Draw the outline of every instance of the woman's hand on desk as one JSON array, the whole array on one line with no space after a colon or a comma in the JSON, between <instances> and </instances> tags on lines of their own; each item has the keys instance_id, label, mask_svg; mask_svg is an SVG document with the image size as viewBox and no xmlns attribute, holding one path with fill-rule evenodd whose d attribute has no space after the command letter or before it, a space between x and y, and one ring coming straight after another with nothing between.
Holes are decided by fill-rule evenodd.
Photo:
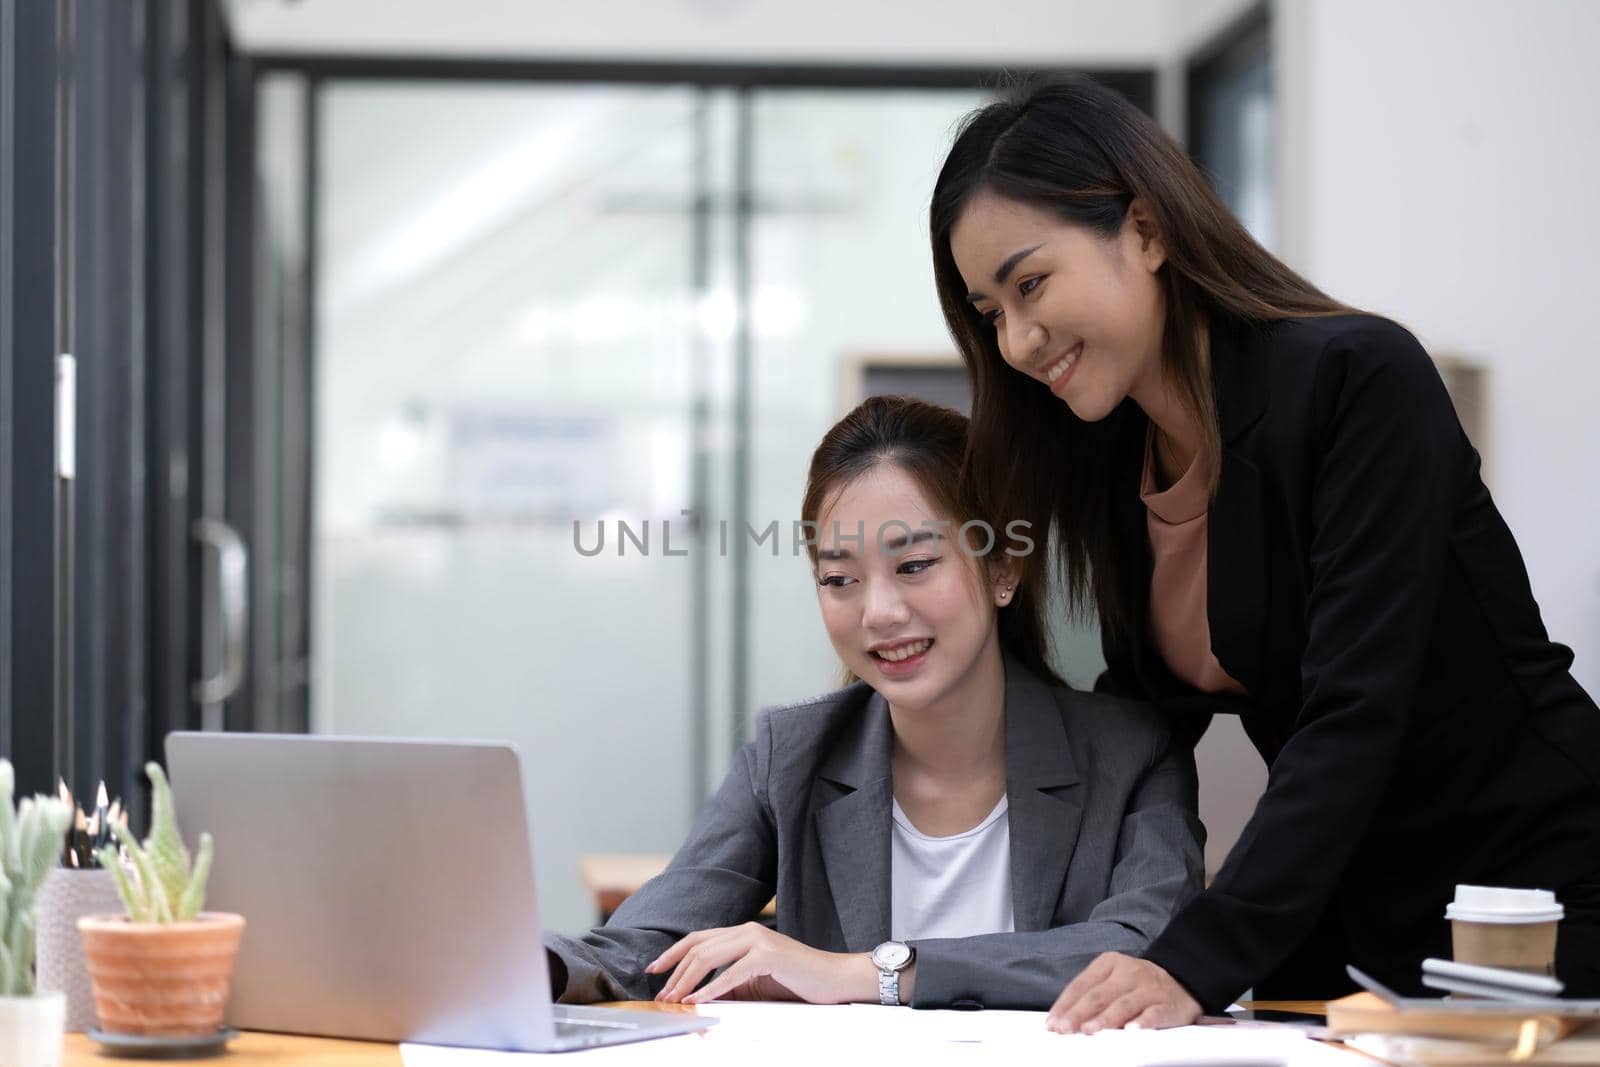
<instances>
[{"instance_id":1,"label":"woman's hand on desk","mask_svg":"<svg viewBox=\"0 0 1600 1067\"><path fill-rule=\"evenodd\" d=\"M1048 1014L1046 1027L1060 1033L1093 1033L1103 1029L1127 1028L1161 1028L1191 1024L1203 1014L1200 1006L1181 985L1157 964L1115 952L1101 954L1063 990Z\"/></svg>"},{"instance_id":2,"label":"woman's hand on desk","mask_svg":"<svg viewBox=\"0 0 1600 1067\"><path fill-rule=\"evenodd\" d=\"M877 1000L877 970L867 955L828 952L812 948L754 922L738 926L697 931L679 940L645 969L649 975L672 971L657 1001L699 1003L717 999L799 1000L824 1004ZM720 968L728 968L703 988L696 990L707 975Z\"/></svg>"}]
</instances>

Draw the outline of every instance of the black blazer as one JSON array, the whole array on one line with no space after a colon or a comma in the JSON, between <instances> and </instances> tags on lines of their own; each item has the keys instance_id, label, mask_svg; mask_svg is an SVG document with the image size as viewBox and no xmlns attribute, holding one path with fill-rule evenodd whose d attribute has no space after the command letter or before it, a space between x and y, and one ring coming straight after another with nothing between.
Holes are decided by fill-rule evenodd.
<instances>
[{"instance_id":1,"label":"black blazer","mask_svg":"<svg viewBox=\"0 0 1600 1067\"><path fill-rule=\"evenodd\" d=\"M1569 673L1573 653L1547 637L1516 543L1481 480L1478 460L1431 360L1410 333L1386 319L1355 315L1252 325L1225 319L1213 327L1214 382L1224 443L1219 487L1208 517L1208 617L1214 654L1249 697L1207 696L1174 679L1148 636L1151 559L1139 487L1147 420L1131 401L1116 412L1115 517L1119 590L1129 625L1103 640L1108 667L1099 688L1155 701L1196 739L1213 713L1235 713L1270 768L1266 792L1213 884L1186 907L1146 952L1213 1011L1252 986L1258 996L1331 996L1350 989L1342 965L1352 961L1396 988L1419 991L1419 960L1450 953L1445 907L1458 881L1592 892L1600 857L1600 711ZM1577 924L1571 903L1561 940L1565 952Z\"/></svg>"}]
</instances>

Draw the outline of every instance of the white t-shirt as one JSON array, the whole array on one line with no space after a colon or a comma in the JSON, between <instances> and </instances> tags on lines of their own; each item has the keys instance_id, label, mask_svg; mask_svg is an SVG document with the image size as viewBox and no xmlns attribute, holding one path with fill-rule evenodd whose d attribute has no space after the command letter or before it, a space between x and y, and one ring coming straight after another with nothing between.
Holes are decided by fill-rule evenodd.
<instances>
[{"instance_id":1,"label":"white t-shirt","mask_svg":"<svg viewBox=\"0 0 1600 1067\"><path fill-rule=\"evenodd\" d=\"M1004 795L993 810L977 827L949 837L932 837L917 831L896 800L892 805L891 876L891 939L901 941L931 938L947 938L1014 931L1009 845L1008 800Z\"/></svg>"}]
</instances>

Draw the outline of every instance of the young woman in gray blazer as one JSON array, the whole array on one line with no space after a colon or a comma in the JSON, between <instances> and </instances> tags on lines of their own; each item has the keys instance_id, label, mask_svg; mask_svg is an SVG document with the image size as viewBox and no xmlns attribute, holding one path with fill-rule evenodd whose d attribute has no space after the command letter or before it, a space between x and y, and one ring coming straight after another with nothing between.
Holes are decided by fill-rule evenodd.
<instances>
[{"instance_id":1,"label":"young woman in gray blazer","mask_svg":"<svg viewBox=\"0 0 1600 1067\"><path fill-rule=\"evenodd\" d=\"M955 412L910 399L870 398L828 432L813 458L803 506L823 623L854 684L813 700L763 711L731 771L666 871L625 901L606 924L577 939L548 934L553 984L565 1002L649 998L693 1002L732 997L946 1006L1041 1008L1102 951L1141 952L1203 883L1192 758L1144 704L1072 690L1047 666L1039 591L1018 584L1018 560L1036 547L1022 529L1004 527L959 481L967 420ZM775 896L776 920L771 928L755 920Z\"/></svg>"}]
</instances>

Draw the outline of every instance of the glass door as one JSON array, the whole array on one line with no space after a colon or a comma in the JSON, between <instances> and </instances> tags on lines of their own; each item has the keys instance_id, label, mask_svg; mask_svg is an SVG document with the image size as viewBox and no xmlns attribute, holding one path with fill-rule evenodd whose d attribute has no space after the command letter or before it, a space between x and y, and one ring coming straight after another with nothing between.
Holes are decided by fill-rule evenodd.
<instances>
[{"instance_id":1,"label":"glass door","mask_svg":"<svg viewBox=\"0 0 1600 1067\"><path fill-rule=\"evenodd\" d=\"M594 909L576 876L580 853L671 850L692 804L694 561L681 553L689 531L696 383L706 380L696 339L696 183L705 117L698 92L687 87L568 87L465 83L330 82L320 98L314 456L313 729L344 734L496 737L516 742L523 760L544 920L559 929L589 925Z\"/></svg>"}]
</instances>

